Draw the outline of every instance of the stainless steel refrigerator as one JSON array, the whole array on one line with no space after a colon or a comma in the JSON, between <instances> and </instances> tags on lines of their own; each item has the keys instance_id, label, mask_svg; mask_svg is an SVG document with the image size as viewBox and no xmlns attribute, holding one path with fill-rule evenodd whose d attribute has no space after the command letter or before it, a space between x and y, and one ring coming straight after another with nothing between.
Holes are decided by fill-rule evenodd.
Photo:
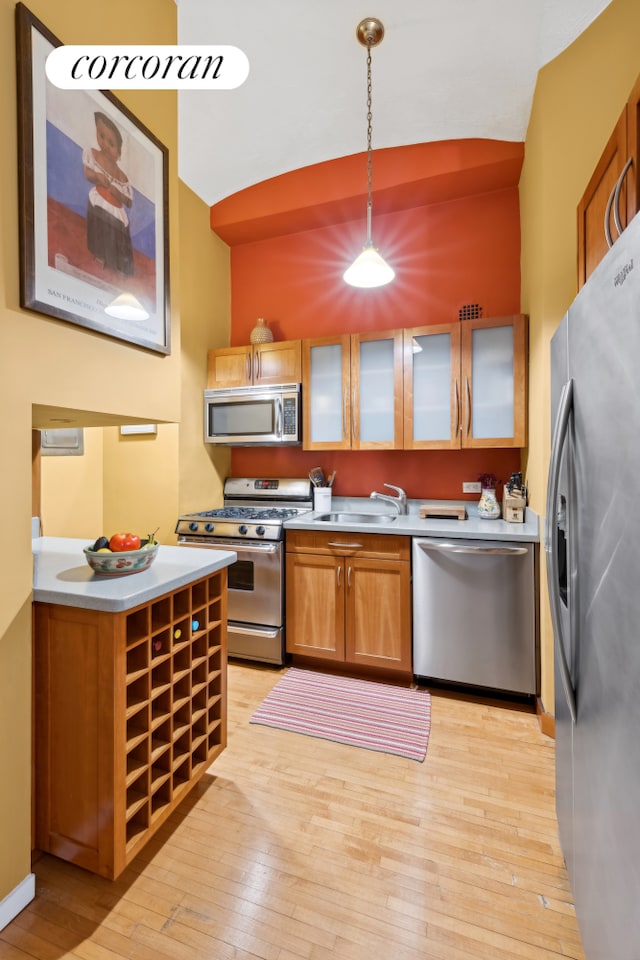
<instances>
[{"instance_id":1,"label":"stainless steel refrigerator","mask_svg":"<svg viewBox=\"0 0 640 960\"><path fill-rule=\"evenodd\" d=\"M640 229L638 214L583 287L551 341L552 442L545 533L548 585L555 639L556 800L561 844L566 861L587 960L640 960Z\"/></svg>"}]
</instances>

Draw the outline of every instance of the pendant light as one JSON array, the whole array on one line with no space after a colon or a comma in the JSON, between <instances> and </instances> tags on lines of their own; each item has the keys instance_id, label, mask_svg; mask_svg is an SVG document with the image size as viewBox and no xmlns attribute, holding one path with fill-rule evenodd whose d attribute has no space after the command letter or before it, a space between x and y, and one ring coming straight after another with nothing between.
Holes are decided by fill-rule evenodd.
<instances>
[{"instance_id":1,"label":"pendant light","mask_svg":"<svg viewBox=\"0 0 640 960\"><path fill-rule=\"evenodd\" d=\"M366 18L360 22L356 30L356 35L359 42L367 48L367 176L368 184L367 207L367 232L366 241L362 251L350 267L344 272L343 279L350 285L363 288L372 288L387 284L394 278L395 272L385 261L373 244L372 237L372 110L371 49L382 41L384 34L384 28L381 22L375 18Z\"/></svg>"}]
</instances>

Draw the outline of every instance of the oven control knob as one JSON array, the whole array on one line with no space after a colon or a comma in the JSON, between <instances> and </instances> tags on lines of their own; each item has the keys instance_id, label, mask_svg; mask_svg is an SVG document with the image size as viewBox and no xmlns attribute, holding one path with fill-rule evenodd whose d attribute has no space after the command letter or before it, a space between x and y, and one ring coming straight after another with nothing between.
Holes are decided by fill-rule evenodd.
<instances>
[{"instance_id":1,"label":"oven control knob","mask_svg":"<svg viewBox=\"0 0 640 960\"><path fill-rule=\"evenodd\" d=\"M239 526L238 530L239 534L245 535L248 531L248 527L243 524Z\"/></svg>"},{"instance_id":2,"label":"oven control knob","mask_svg":"<svg viewBox=\"0 0 640 960\"><path fill-rule=\"evenodd\" d=\"M256 528L256 534L259 536L264 536L266 531L265 527L261 525Z\"/></svg>"},{"instance_id":3,"label":"oven control knob","mask_svg":"<svg viewBox=\"0 0 640 960\"><path fill-rule=\"evenodd\" d=\"M193 521L189 523L189 529L195 533L198 529L198 523L194 521Z\"/></svg>"},{"instance_id":4,"label":"oven control knob","mask_svg":"<svg viewBox=\"0 0 640 960\"><path fill-rule=\"evenodd\" d=\"M205 531L210 533L214 531L215 528L213 523L209 522L205 524Z\"/></svg>"}]
</instances>

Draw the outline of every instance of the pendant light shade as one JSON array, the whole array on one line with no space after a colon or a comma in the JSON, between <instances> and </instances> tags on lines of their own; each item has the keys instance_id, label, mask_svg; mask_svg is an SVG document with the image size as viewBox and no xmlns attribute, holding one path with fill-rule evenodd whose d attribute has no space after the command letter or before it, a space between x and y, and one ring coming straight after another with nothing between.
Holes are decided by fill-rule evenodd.
<instances>
[{"instance_id":1,"label":"pendant light shade","mask_svg":"<svg viewBox=\"0 0 640 960\"><path fill-rule=\"evenodd\" d=\"M343 275L344 280L349 284L356 287L367 288L382 286L394 279L396 273L386 262L375 247L367 245Z\"/></svg>"},{"instance_id":2,"label":"pendant light shade","mask_svg":"<svg viewBox=\"0 0 640 960\"><path fill-rule=\"evenodd\" d=\"M363 288L372 288L384 285L394 279L395 273L380 254L372 242L372 90L371 67L371 48L382 41L384 34L384 28L381 22L374 18L366 18L357 26L356 35L359 42L367 48L367 172L368 176L367 217L367 235L363 250L343 275L344 281L353 286Z\"/></svg>"}]
</instances>

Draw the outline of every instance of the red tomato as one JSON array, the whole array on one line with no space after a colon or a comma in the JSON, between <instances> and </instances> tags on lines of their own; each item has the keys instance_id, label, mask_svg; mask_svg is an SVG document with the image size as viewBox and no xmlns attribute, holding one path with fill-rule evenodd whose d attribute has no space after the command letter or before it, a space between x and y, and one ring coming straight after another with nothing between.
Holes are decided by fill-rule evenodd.
<instances>
[{"instance_id":1,"label":"red tomato","mask_svg":"<svg viewBox=\"0 0 640 960\"><path fill-rule=\"evenodd\" d=\"M124 533L117 533L110 538L109 547L112 552L122 552L140 549L140 537L132 533L126 532Z\"/></svg>"}]
</instances>

